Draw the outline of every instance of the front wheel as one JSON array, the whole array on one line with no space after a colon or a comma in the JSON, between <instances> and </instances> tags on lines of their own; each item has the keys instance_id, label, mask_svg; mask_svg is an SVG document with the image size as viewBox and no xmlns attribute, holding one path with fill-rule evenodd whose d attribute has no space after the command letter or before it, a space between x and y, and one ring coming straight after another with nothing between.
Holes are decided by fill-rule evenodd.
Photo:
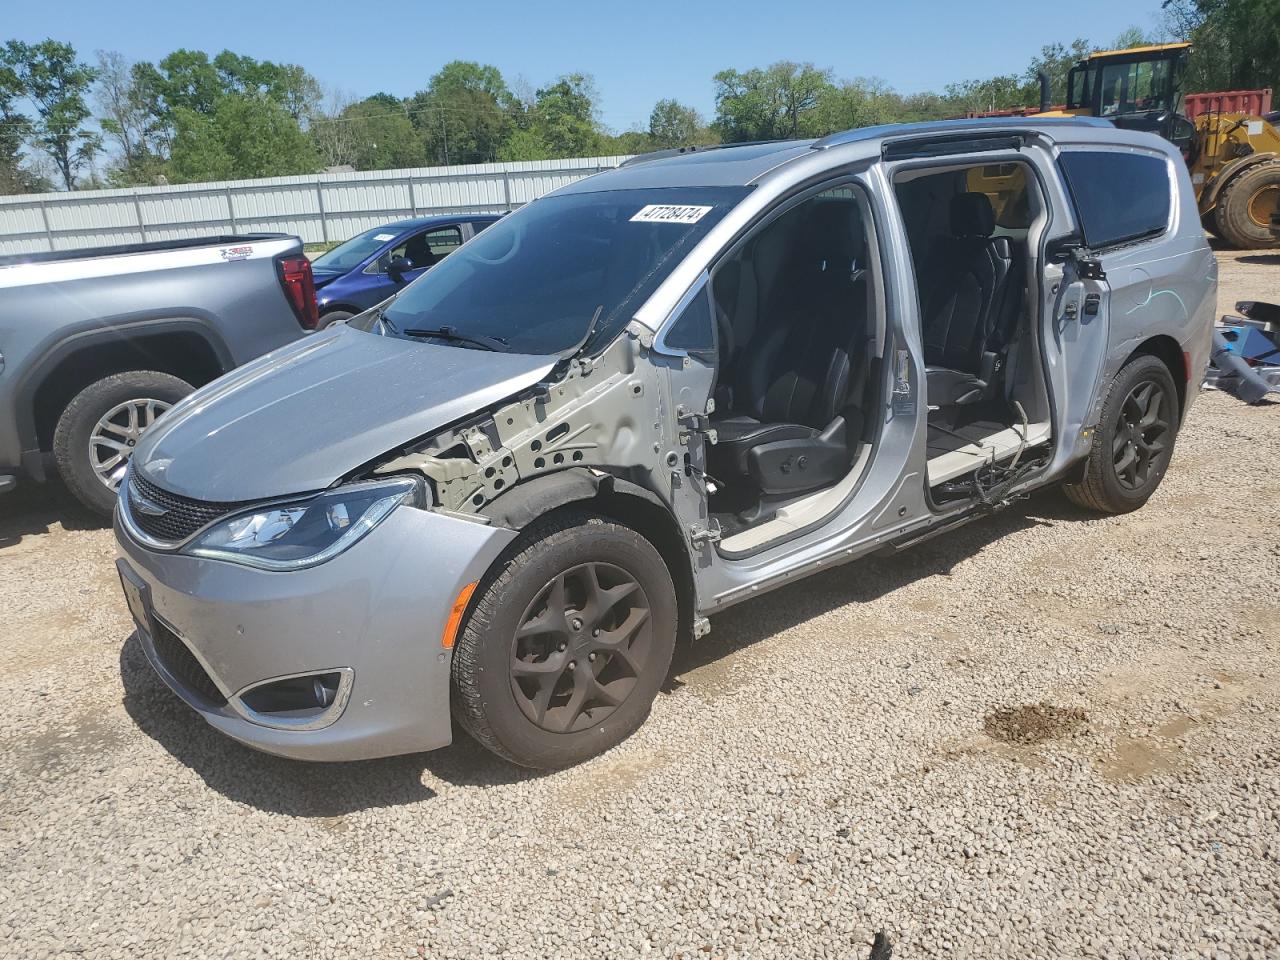
<instances>
[{"instance_id":1,"label":"front wheel","mask_svg":"<svg viewBox=\"0 0 1280 960\"><path fill-rule=\"evenodd\" d=\"M1063 484L1064 491L1072 501L1085 508L1111 514L1130 512L1142 506L1157 489L1171 461L1180 415L1179 404L1174 381L1166 365L1155 356L1143 355L1133 359L1122 368L1108 390L1081 482Z\"/></svg>"},{"instance_id":2,"label":"front wheel","mask_svg":"<svg viewBox=\"0 0 1280 960\"><path fill-rule=\"evenodd\" d=\"M643 723L670 665L677 629L677 600L671 576L658 550L638 532L599 515L571 511L536 522L524 531L514 547L477 588L476 599L455 645L452 669L452 705L456 718L479 743L513 763L536 768L560 768L580 762L619 744Z\"/></svg>"},{"instance_id":3,"label":"front wheel","mask_svg":"<svg viewBox=\"0 0 1280 960\"><path fill-rule=\"evenodd\" d=\"M60 474L68 489L89 509L108 519L113 513L117 492L137 442L158 417L195 389L192 385L174 376L156 371L130 371L106 377L86 387L72 399L59 418L54 432L53 453Z\"/></svg>"}]
</instances>

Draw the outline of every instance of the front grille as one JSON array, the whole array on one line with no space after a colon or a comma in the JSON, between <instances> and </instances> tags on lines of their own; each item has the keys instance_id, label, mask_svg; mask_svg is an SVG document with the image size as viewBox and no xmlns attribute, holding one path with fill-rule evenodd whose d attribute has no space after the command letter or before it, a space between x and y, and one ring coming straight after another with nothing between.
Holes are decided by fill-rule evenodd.
<instances>
[{"instance_id":1,"label":"front grille","mask_svg":"<svg viewBox=\"0 0 1280 960\"><path fill-rule=\"evenodd\" d=\"M225 697L185 643L160 621L153 617L152 641L157 657L168 672L186 687L214 706L222 706L227 702Z\"/></svg>"},{"instance_id":2,"label":"front grille","mask_svg":"<svg viewBox=\"0 0 1280 960\"><path fill-rule=\"evenodd\" d=\"M135 526L153 539L173 543L184 541L198 530L241 507L243 503L200 501L170 493L147 480L132 469L129 476L129 512Z\"/></svg>"}]
</instances>

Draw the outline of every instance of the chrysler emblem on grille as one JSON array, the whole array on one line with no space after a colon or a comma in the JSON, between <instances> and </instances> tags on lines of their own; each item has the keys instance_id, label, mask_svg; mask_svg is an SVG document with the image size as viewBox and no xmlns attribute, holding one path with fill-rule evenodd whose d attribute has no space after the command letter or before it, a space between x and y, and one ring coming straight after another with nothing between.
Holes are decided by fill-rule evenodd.
<instances>
[{"instance_id":1,"label":"chrysler emblem on grille","mask_svg":"<svg viewBox=\"0 0 1280 960\"><path fill-rule=\"evenodd\" d=\"M130 485L130 501L138 511L149 516L162 516L169 512L167 508L140 493L135 483Z\"/></svg>"}]
</instances>

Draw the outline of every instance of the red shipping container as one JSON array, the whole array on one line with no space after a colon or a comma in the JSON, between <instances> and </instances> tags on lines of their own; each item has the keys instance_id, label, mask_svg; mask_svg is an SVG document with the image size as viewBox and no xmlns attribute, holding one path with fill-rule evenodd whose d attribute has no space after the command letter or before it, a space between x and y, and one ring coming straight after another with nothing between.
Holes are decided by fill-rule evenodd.
<instances>
[{"instance_id":1,"label":"red shipping container","mask_svg":"<svg viewBox=\"0 0 1280 960\"><path fill-rule=\"evenodd\" d=\"M1272 111L1272 89L1262 89L1185 94L1183 112L1188 119L1193 119L1200 115L1211 112L1238 113L1261 116Z\"/></svg>"}]
</instances>

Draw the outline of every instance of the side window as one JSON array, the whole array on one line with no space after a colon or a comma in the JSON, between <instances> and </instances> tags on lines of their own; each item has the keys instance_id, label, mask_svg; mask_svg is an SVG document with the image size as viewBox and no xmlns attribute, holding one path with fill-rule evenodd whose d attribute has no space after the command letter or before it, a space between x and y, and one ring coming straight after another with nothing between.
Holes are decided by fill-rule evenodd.
<instances>
[{"instance_id":1,"label":"side window","mask_svg":"<svg viewBox=\"0 0 1280 960\"><path fill-rule=\"evenodd\" d=\"M692 353L713 352L716 346L714 326L707 286L702 282L697 292L666 332L664 341L667 346Z\"/></svg>"},{"instance_id":2,"label":"side window","mask_svg":"<svg viewBox=\"0 0 1280 960\"><path fill-rule=\"evenodd\" d=\"M452 252L462 243L461 232L458 227L448 227L427 233L425 237L425 243L431 254L438 260Z\"/></svg>"},{"instance_id":3,"label":"side window","mask_svg":"<svg viewBox=\"0 0 1280 960\"><path fill-rule=\"evenodd\" d=\"M478 234L497 221L487 221L473 221L471 224L473 230L473 234Z\"/></svg>"},{"instance_id":4,"label":"side window","mask_svg":"<svg viewBox=\"0 0 1280 960\"><path fill-rule=\"evenodd\" d=\"M455 226L449 226L411 236L380 256L367 272L385 274L391 260L399 256L410 261L415 269L422 269L433 265L462 244L461 229Z\"/></svg>"},{"instance_id":5,"label":"side window","mask_svg":"<svg viewBox=\"0 0 1280 960\"><path fill-rule=\"evenodd\" d=\"M1149 155L1103 151L1063 151L1059 161L1081 222L1085 243L1094 250L1160 235L1167 227L1171 206L1170 184L1166 159Z\"/></svg>"}]
</instances>

